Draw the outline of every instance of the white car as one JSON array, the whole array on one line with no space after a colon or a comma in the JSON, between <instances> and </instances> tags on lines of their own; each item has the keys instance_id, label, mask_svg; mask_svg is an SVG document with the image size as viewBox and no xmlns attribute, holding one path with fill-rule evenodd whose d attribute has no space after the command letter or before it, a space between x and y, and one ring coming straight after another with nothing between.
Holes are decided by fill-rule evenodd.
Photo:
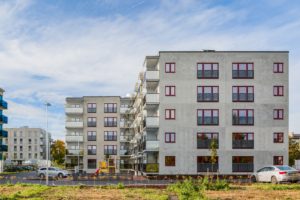
<instances>
[{"instance_id":1,"label":"white car","mask_svg":"<svg viewBox=\"0 0 300 200\"><path fill-rule=\"evenodd\" d=\"M252 174L251 177L252 182L270 182L276 184L276 183L285 182L296 182L300 181L300 172L297 170L293 168L286 165L278 166L273 166L275 165L271 166L267 166L260 169L255 173Z\"/></svg>"},{"instance_id":2,"label":"white car","mask_svg":"<svg viewBox=\"0 0 300 200\"><path fill-rule=\"evenodd\" d=\"M48 170L48 176L50 177L54 177L63 178L71 175L70 174L68 171L53 167L49 167ZM46 167L45 167L38 169L37 174L37 176L38 176L43 179L46 177Z\"/></svg>"}]
</instances>

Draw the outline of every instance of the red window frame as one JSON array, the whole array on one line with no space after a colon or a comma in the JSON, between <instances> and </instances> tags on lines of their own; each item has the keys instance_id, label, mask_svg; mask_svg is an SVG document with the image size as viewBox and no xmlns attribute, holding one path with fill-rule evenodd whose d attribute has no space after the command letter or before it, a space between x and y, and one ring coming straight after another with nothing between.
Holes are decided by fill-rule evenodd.
<instances>
[{"instance_id":1,"label":"red window frame","mask_svg":"<svg viewBox=\"0 0 300 200\"><path fill-rule=\"evenodd\" d=\"M196 119L197 123L197 126L217 126L219 125L219 109L197 109L197 121ZM216 117L213 115L214 111L217 111L218 123L216 124L205 124L204 121L205 114L204 116L205 111L211 111L211 117L213 121L213 117ZM198 122L198 116L199 118L198 114L200 110L202 113L202 117L203 115L202 119L202 123L199 125Z\"/></svg>"},{"instance_id":2,"label":"red window frame","mask_svg":"<svg viewBox=\"0 0 300 200\"><path fill-rule=\"evenodd\" d=\"M238 100L235 100L232 98L233 103L234 102L254 102L254 86L232 86L232 97L234 93L233 90L234 92L234 88L237 88ZM249 101L250 100L240 100L239 95L240 94L244 94L242 93L240 92L240 88L244 88L242 87L246 87L246 92L245 94L253 94L253 100ZM252 88L253 93L251 93L249 92L249 88Z\"/></svg>"},{"instance_id":3,"label":"red window frame","mask_svg":"<svg viewBox=\"0 0 300 200\"><path fill-rule=\"evenodd\" d=\"M283 165L283 158L284 160L283 156L274 156L273 159L273 164L276 165Z\"/></svg>"},{"instance_id":4,"label":"red window frame","mask_svg":"<svg viewBox=\"0 0 300 200\"><path fill-rule=\"evenodd\" d=\"M282 132L277 132L273 133L273 143L284 143L284 133Z\"/></svg>"},{"instance_id":5,"label":"red window frame","mask_svg":"<svg viewBox=\"0 0 300 200\"><path fill-rule=\"evenodd\" d=\"M253 115L253 123L251 124L246 123L248 124L241 124L237 123L239 124L234 124L233 120L232 123L232 125L243 125L241 126L246 125L244 126L254 125L254 109L233 109L232 112L232 117L233 115L233 114L236 110L237 112L237 117L239 120L241 110L242 111L246 111L246 117L248 122L249 112L250 111L252 111Z\"/></svg>"},{"instance_id":6,"label":"red window frame","mask_svg":"<svg viewBox=\"0 0 300 200\"><path fill-rule=\"evenodd\" d=\"M176 118L176 109L165 109L165 120L175 120ZM168 118L167 116L167 112L169 116ZM173 113L175 115L172 115L172 111Z\"/></svg>"},{"instance_id":7,"label":"red window frame","mask_svg":"<svg viewBox=\"0 0 300 200\"><path fill-rule=\"evenodd\" d=\"M176 73L176 63L174 62L169 62L165 63L165 73ZM173 65L173 70L172 68Z\"/></svg>"},{"instance_id":8,"label":"red window frame","mask_svg":"<svg viewBox=\"0 0 300 200\"><path fill-rule=\"evenodd\" d=\"M233 132L232 135L232 140L239 140L250 141L254 141L254 133L252 132ZM240 140L238 134L239 136L239 134L244 136L240 137L241 138ZM252 135L252 140L251 137L248 136L251 135ZM244 137L244 138L241 137L245 136Z\"/></svg>"},{"instance_id":9,"label":"red window frame","mask_svg":"<svg viewBox=\"0 0 300 200\"><path fill-rule=\"evenodd\" d=\"M216 141L217 149L219 148L219 133L217 132L197 132L197 149L209 149L210 147L210 146L207 148L199 147L198 145L198 141L201 140L203 141L208 140L214 140Z\"/></svg>"},{"instance_id":10,"label":"red window frame","mask_svg":"<svg viewBox=\"0 0 300 200\"><path fill-rule=\"evenodd\" d=\"M197 102L219 102L219 86L197 86ZM202 92L202 94L206 94L204 93L205 89L206 88L210 88L211 92L210 94L213 94L211 95L216 94L213 92L214 88L217 88L218 99L217 100L203 101L199 100L198 98L198 94L200 94L199 92L199 88L201 88Z\"/></svg>"},{"instance_id":11,"label":"red window frame","mask_svg":"<svg viewBox=\"0 0 300 200\"><path fill-rule=\"evenodd\" d=\"M238 75L240 71L243 71L241 70L240 69L240 65L245 64L246 64L246 69L245 71L249 72L248 71L252 70L251 69L249 70L249 64L253 64L252 65L253 76L251 77L239 77L241 76L235 77L231 77L234 79L254 79L254 63L252 62L236 62L232 63L232 72L234 69L233 70L234 65L238 65L237 66Z\"/></svg>"},{"instance_id":12,"label":"red window frame","mask_svg":"<svg viewBox=\"0 0 300 200\"><path fill-rule=\"evenodd\" d=\"M165 87L165 96L176 96L176 86L170 85L166 86ZM174 91L174 93L172 93L172 88Z\"/></svg>"},{"instance_id":13,"label":"red window frame","mask_svg":"<svg viewBox=\"0 0 300 200\"><path fill-rule=\"evenodd\" d=\"M165 132L165 143L176 143L176 133L174 132ZM172 134L174 139L173 141L172 139Z\"/></svg>"},{"instance_id":14,"label":"red window frame","mask_svg":"<svg viewBox=\"0 0 300 200\"><path fill-rule=\"evenodd\" d=\"M280 62L276 62L278 63L273 63L273 72L276 73L283 73L284 71L283 67L284 69L284 63Z\"/></svg>"},{"instance_id":15,"label":"red window frame","mask_svg":"<svg viewBox=\"0 0 300 200\"><path fill-rule=\"evenodd\" d=\"M202 63L197 63L197 79L219 79L219 63L211 62L200 62ZM209 77L201 76L203 77L198 77L198 71L200 70L204 73L205 70L204 67L205 64L210 64L211 66L210 65L211 69L209 70L213 71L214 70L213 67L214 69L213 65L216 64L217 66L218 76L216 77ZM201 66L201 69L200 68L199 70L199 66Z\"/></svg>"},{"instance_id":16,"label":"red window frame","mask_svg":"<svg viewBox=\"0 0 300 200\"><path fill-rule=\"evenodd\" d=\"M284 109L274 109L273 112L273 119L276 120L283 120L284 118Z\"/></svg>"},{"instance_id":17,"label":"red window frame","mask_svg":"<svg viewBox=\"0 0 300 200\"><path fill-rule=\"evenodd\" d=\"M276 96L284 96L284 86L280 85L281 86L274 86L273 89L273 95Z\"/></svg>"}]
</instances>

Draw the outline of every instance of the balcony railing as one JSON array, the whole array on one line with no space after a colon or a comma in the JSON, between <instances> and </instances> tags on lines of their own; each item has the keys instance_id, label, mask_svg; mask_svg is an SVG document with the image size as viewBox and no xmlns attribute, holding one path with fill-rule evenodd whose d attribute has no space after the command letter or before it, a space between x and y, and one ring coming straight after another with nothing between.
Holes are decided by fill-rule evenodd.
<instances>
[{"instance_id":1,"label":"balcony railing","mask_svg":"<svg viewBox=\"0 0 300 200\"><path fill-rule=\"evenodd\" d=\"M232 70L232 77L234 78L238 78L236 79L241 78L253 78L254 76L254 71L252 70Z\"/></svg>"},{"instance_id":2,"label":"balcony railing","mask_svg":"<svg viewBox=\"0 0 300 200\"><path fill-rule=\"evenodd\" d=\"M198 79L205 78L218 78L219 76L219 71L217 70L199 70L198 69L197 74Z\"/></svg>"},{"instance_id":3,"label":"balcony railing","mask_svg":"<svg viewBox=\"0 0 300 200\"><path fill-rule=\"evenodd\" d=\"M79 156L77 155L83 156L83 150L81 149L67 149L66 151L66 155L73 155L76 156L74 155Z\"/></svg>"},{"instance_id":4,"label":"balcony railing","mask_svg":"<svg viewBox=\"0 0 300 200\"><path fill-rule=\"evenodd\" d=\"M7 107L8 105L6 101L2 100L0 100L0 107L2 107L2 109L7 109Z\"/></svg>"},{"instance_id":5,"label":"balcony railing","mask_svg":"<svg viewBox=\"0 0 300 200\"><path fill-rule=\"evenodd\" d=\"M217 172L218 170L218 163L214 164L210 163L197 163L197 172Z\"/></svg>"},{"instance_id":6,"label":"balcony railing","mask_svg":"<svg viewBox=\"0 0 300 200\"><path fill-rule=\"evenodd\" d=\"M130 155L128 150L127 149L124 149L120 150L120 155Z\"/></svg>"},{"instance_id":7,"label":"balcony railing","mask_svg":"<svg viewBox=\"0 0 300 200\"><path fill-rule=\"evenodd\" d=\"M159 163L146 163L148 164L143 164L142 167L143 172L150 173L158 173L159 171Z\"/></svg>"},{"instance_id":8,"label":"balcony railing","mask_svg":"<svg viewBox=\"0 0 300 200\"><path fill-rule=\"evenodd\" d=\"M117 135L104 135L104 141L117 141Z\"/></svg>"},{"instance_id":9,"label":"balcony railing","mask_svg":"<svg viewBox=\"0 0 300 200\"><path fill-rule=\"evenodd\" d=\"M240 94L236 93L233 93L232 95L232 99L233 101L237 101L240 102L238 101L245 102L253 102L254 100L254 94L252 93L247 93L249 94L245 93L238 93Z\"/></svg>"},{"instance_id":10,"label":"balcony railing","mask_svg":"<svg viewBox=\"0 0 300 200\"><path fill-rule=\"evenodd\" d=\"M8 119L5 115L1 114L0 115L0 123L8 123Z\"/></svg>"},{"instance_id":11,"label":"balcony railing","mask_svg":"<svg viewBox=\"0 0 300 200\"><path fill-rule=\"evenodd\" d=\"M159 80L159 71L148 71L147 69L146 74L146 80L148 81Z\"/></svg>"},{"instance_id":12,"label":"balcony railing","mask_svg":"<svg viewBox=\"0 0 300 200\"><path fill-rule=\"evenodd\" d=\"M235 125L254 125L254 117L239 117L233 116L232 119L232 124Z\"/></svg>"},{"instance_id":13,"label":"balcony railing","mask_svg":"<svg viewBox=\"0 0 300 200\"><path fill-rule=\"evenodd\" d=\"M82 121L76 122L71 121L67 121L65 125L67 129L68 128L83 128L83 122Z\"/></svg>"},{"instance_id":14,"label":"balcony railing","mask_svg":"<svg viewBox=\"0 0 300 200\"><path fill-rule=\"evenodd\" d=\"M150 93L146 94L146 103L149 104L158 104L159 102L159 94L156 93L152 94L148 94Z\"/></svg>"},{"instance_id":15,"label":"balcony railing","mask_svg":"<svg viewBox=\"0 0 300 200\"><path fill-rule=\"evenodd\" d=\"M254 164L252 163L233 163L232 166L232 172L253 172L254 168Z\"/></svg>"},{"instance_id":16,"label":"balcony railing","mask_svg":"<svg viewBox=\"0 0 300 200\"><path fill-rule=\"evenodd\" d=\"M219 123L219 117L204 117L204 120L202 117L198 117L198 125L218 125Z\"/></svg>"},{"instance_id":17,"label":"balcony railing","mask_svg":"<svg viewBox=\"0 0 300 200\"><path fill-rule=\"evenodd\" d=\"M111 122L104 122L104 127L117 127L117 122L115 121Z\"/></svg>"},{"instance_id":18,"label":"balcony railing","mask_svg":"<svg viewBox=\"0 0 300 200\"><path fill-rule=\"evenodd\" d=\"M121 106L120 111L120 113L123 114L127 112L129 112L130 108L123 107L123 109Z\"/></svg>"},{"instance_id":19,"label":"balcony railing","mask_svg":"<svg viewBox=\"0 0 300 200\"><path fill-rule=\"evenodd\" d=\"M218 102L219 100L219 93L205 93L203 94L197 94L197 101L200 102Z\"/></svg>"},{"instance_id":20,"label":"balcony railing","mask_svg":"<svg viewBox=\"0 0 300 200\"><path fill-rule=\"evenodd\" d=\"M83 112L83 108L81 107L78 108L74 107L66 107L65 110L66 114L82 114Z\"/></svg>"},{"instance_id":21,"label":"balcony railing","mask_svg":"<svg viewBox=\"0 0 300 200\"><path fill-rule=\"evenodd\" d=\"M8 148L8 146L3 144L0 144L0 152L7 152Z\"/></svg>"},{"instance_id":22,"label":"balcony railing","mask_svg":"<svg viewBox=\"0 0 300 200\"><path fill-rule=\"evenodd\" d=\"M146 120L146 126L149 127L158 127L159 125L159 117L147 117Z\"/></svg>"},{"instance_id":23,"label":"balcony railing","mask_svg":"<svg viewBox=\"0 0 300 200\"><path fill-rule=\"evenodd\" d=\"M90 113L96 113L97 111L97 109L95 108L87 108L87 112Z\"/></svg>"},{"instance_id":24,"label":"balcony railing","mask_svg":"<svg viewBox=\"0 0 300 200\"><path fill-rule=\"evenodd\" d=\"M87 140L90 141L96 141L97 139L96 135L89 135L91 136L87 136Z\"/></svg>"},{"instance_id":25,"label":"balcony railing","mask_svg":"<svg viewBox=\"0 0 300 200\"><path fill-rule=\"evenodd\" d=\"M4 130L0 130L0 137L5 138L9 137L8 136L8 132Z\"/></svg>"},{"instance_id":26,"label":"balcony railing","mask_svg":"<svg viewBox=\"0 0 300 200\"><path fill-rule=\"evenodd\" d=\"M81 135L76 135L78 136L72 135L66 135L66 139L65 137L67 143L68 142L83 142L83 136Z\"/></svg>"},{"instance_id":27,"label":"balcony railing","mask_svg":"<svg viewBox=\"0 0 300 200\"><path fill-rule=\"evenodd\" d=\"M96 155L97 153L97 151L95 150L88 149L87 154L90 155Z\"/></svg>"},{"instance_id":28,"label":"balcony railing","mask_svg":"<svg viewBox=\"0 0 300 200\"><path fill-rule=\"evenodd\" d=\"M117 155L117 150L115 149L105 149L104 152L105 155Z\"/></svg>"},{"instance_id":29,"label":"balcony railing","mask_svg":"<svg viewBox=\"0 0 300 200\"><path fill-rule=\"evenodd\" d=\"M235 149L253 149L254 147L254 140L233 140L232 143L232 148Z\"/></svg>"},{"instance_id":30,"label":"balcony railing","mask_svg":"<svg viewBox=\"0 0 300 200\"><path fill-rule=\"evenodd\" d=\"M97 122L94 121L90 122L92 121L88 122L87 121L87 126L90 127L96 127L97 126Z\"/></svg>"},{"instance_id":31,"label":"balcony railing","mask_svg":"<svg viewBox=\"0 0 300 200\"><path fill-rule=\"evenodd\" d=\"M106 107L105 109L104 107L104 113L117 113L117 107L113 107L111 108Z\"/></svg>"},{"instance_id":32,"label":"balcony railing","mask_svg":"<svg viewBox=\"0 0 300 200\"><path fill-rule=\"evenodd\" d=\"M133 136L120 136L120 142L130 142L132 140Z\"/></svg>"},{"instance_id":33,"label":"balcony railing","mask_svg":"<svg viewBox=\"0 0 300 200\"><path fill-rule=\"evenodd\" d=\"M213 140L214 139L207 139L199 140L198 138L197 143L197 148L200 149L207 149L211 148L211 144ZM218 149L218 141L219 140L215 139L216 145Z\"/></svg>"},{"instance_id":34,"label":"balcony railing","mask_svg":"<svg viewBox=\"0 0 300 200\"><path fill-rule=\"evenodd\" d=\"M144 150L149 151L158 151L159 149L159 141L155 140L157 141L144 141Z\"/></svg>"}]
</instances>

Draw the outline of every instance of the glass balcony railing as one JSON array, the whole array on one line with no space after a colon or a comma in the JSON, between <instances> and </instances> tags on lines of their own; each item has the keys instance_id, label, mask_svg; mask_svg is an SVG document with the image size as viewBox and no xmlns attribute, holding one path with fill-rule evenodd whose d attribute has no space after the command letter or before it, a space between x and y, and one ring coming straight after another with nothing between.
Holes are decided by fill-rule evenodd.
<instances>
[{"instance_id":1,"label":"glass balcony railing","mask_svg":"<svg viewBox=\"0 0 300 200\"><path fill-rule=\"evenodd\" d=\"M7 152L8 148L8 146L6 145L1 144L0 147L0 152Z\"/></svg>"},{"instance_id":2,"label":"glass balcony railing","mask_svg":"<svg viewBox=\"0 0 300 200\"><path fill-rule=\"evenodd\" d=\"M2 109L7 109L7 107L8 105L6 101L2 100L0 100L0 107L4 108Z\"/></svg>"},{"instance_id":3,"label":"glass balcony railing","mask_svg":"<svg viewBox=\"0 0 300 200\"><path fill-rule=\"evenodd\" d=\"M5 138L9 137L8 136L8 132L4 130L0 130L0 137Z\"/></svg>"},{"instance_id":4,"label":"glass balcony railing","mask_svg":"<svg viewBox=\"0 0 300 200\"><path fill-rule=\"evenodd\" d=\"M158 173L159 171L159 163L146 163L148 164L143 164L143 172L150 173Z\"/></svg>"},{"instance_id":5,"label":"glass balcony railing","mask_svg":"<svg viewBox=\"0 0 300 200\"><path fill-rule=\"evenodd\" d=\"M3 123L8 123L8 118L4 115L1 114L0 117L0 122Z\"/></svg>"},{"instance_id":6,"label":"glass balcony railing","mask_svg":"<svg viewBox=\"0 0 300 200\"><path fill-rule=\"evenodd\" d=\"M200 172L217 172L218 170L218 163L214 164L210 163L197 163L197 171Z\"/></svg>"},{"instance_id":7,"label":"glass balcony railing","mask_svg":"<svg viewBox=\"0 0 300 200\"><path fill-rule=\"evenodd\" d=\"M252 163L233 163L232 166L232 172L253 172L254 168L254 164Z\"/></svg>"}]
</instances>

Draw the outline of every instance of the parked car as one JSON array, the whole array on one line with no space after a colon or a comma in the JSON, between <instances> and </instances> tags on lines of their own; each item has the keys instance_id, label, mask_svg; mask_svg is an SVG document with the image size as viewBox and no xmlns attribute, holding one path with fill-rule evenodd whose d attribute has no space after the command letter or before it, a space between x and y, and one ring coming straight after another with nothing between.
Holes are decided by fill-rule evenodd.
<instances>
[{"instance_id":1,"label":"parked car","mask_svg":"<svg viewBox=\"0 0 300 200\"><path fill-rule=\"evenodd\" d=\"M270 182L276 184L276 183L285 182L296 182L300 181L300 171L286 165L278 166L273 166L275 165L271 166L267 166L260 169L255 173L252 174L251 177L252 182Z\"/></svg>"},{"instance_id":2,"label":"parked car","mask_svg":"<svg viewBox=\"0 0 300 200\"><path fill-rule=\"evenodd\" d=\"M70 174L68 171L53 167L49 167L48 170L48 176L53 178L54 177L63 178L71 175ZM43 179L46 177L46 167L45 167L38 169L37 174L37 176L38 176Z\"/></svg>"}]
</instances>

